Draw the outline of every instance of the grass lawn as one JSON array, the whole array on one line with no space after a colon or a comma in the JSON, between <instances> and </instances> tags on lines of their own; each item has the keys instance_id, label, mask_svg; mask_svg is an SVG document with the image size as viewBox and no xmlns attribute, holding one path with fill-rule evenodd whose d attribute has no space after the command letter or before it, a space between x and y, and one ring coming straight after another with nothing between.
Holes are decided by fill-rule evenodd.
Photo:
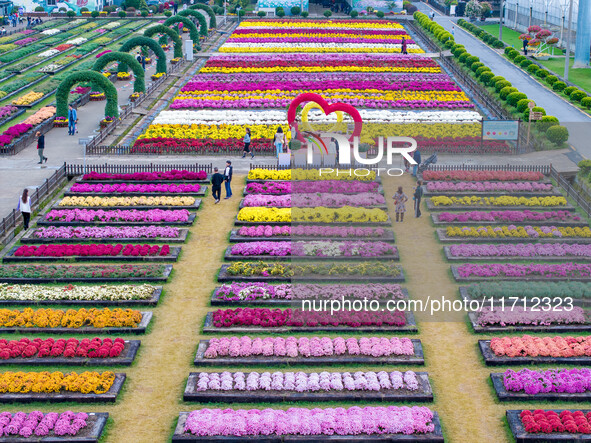
<instances>
[{"instance_id":1,"label":"grass lawn","mask_svg":"<svg viewBox=\"0 0 591 443\"><path fill-rule=\"evenodd\" d=\"M569 80L580 88L584 90L589 94L591 94L591 69L572 69L573 60L571 57L570 63L569 76ZM550 70L562 76L564 73L564 58L551 58L546 61L537 61Z\"/></svg>"},{"instance_id":2,"label":"grass lawn","mask_svg":"<svg viewBox=\"0 0 591 443\"><path fill-rule=\"evenodd\" d=\"M516 31L505 26L503 26L503 42L510 46L512 46L517 49L521 49L523 44L521 40L519 40L520 33ZM498 38L499 30L499 24L486 24L478 26Z\"/></svg>"}]
</instances>

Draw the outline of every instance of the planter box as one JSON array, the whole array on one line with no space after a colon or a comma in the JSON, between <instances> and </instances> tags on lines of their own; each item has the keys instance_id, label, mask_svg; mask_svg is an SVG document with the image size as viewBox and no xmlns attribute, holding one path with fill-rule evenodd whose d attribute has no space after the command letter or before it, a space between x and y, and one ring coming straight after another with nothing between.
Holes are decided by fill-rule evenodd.
<instances>
[{"instance_id":1,"label":"planter box","mask_svg":"<svg viewBox=\"0 0 591 443\"><path fill-rule=\"evenodd\" d=\"M521 205L509 206L465 205L443 205L435 206L430 200L426 200L427 209L431 211L448 211L446 212L457 211L484 210L493 211L516 210L561 210L574 212L575 208L569 203L564 206L555 206L551 207L537 206L525 206Z\"/></svg>"},{"instance_id":2,"label":"planter box","mask_svg":"<svg viewBox=\"0 0 591 443\"><path fill-rule=\"evenodd\" d=\"M298 193L300 192L294 193L295 192L281 194L261 193L258 194L254 193L250 193L246 192L246 186L245 188L242 195L244 196L251 195L273 195L277 196L282 195L289 195L289 194L293 195L295 194L302 195L305 193ZM359 193L357 192L349 192L343 191L345 192L339 192L339 194L355 195ZM378 193L384 195L384 190L382 186L379 186L376 193ZM273 180L266 180L264 181L256 181L260 183L269 182ZM248 183L256 182L248 179L247 183ZM370 192L373 193L375 192Z\"/></svg>"},{"instance_id":3,"label":"planter box","mask_svg":"<svg viewBox=\"0 0 591 443\"><path fill-rule=\"evenodd\" d=\"M97 196L102 197L125 196L160 196L164 197L187 196L205 196L206 194L207 187L203 186L198 192L178 193L162 193L158 192L150 193L145 192L143 193L138 192L134 193L132 192L110 193L95 192L83 193L67 191L64 194L64 196L91 196L95 197Z\"/></svg>"},{"instance_id":4,"label":"planter box","mask_svg":"<svg viewBox=\"0 0 591 443\"><path fill-rule=\"evenodd\" d=\"M506 417L511 431L516 443L541 443L562 442L585 441L591 441L591 435L587 434L557 433L546 434L540 433L530 433L526 432L520 418L520 414L523 410L506 410ZM591 410L587 409L581 411L585 413L591 412ZM560 413L562 410L555 409L556 413ZM574 412L575 408L570 410Z\"/></svg>"},{"instance_id":5,"label":"planter box","mask_svg":"<svg viewBox=\"0 0 591 443\"><path fill-rule=\"evenodd\" d=\"M240 221L237 217L233 223L237 226L246 226L263 225L279 226L297 224L295 225L312 226L321 225L324 223L318 222L302 222L298 221L286 222L264 222L258 221L254 222L250 221ZM334 227L337 226L350 226L348 227L363 226L373 227L380 226L386 226L390 227L392 224L392 220L388 214L388 220L385 222L362 222L358 223L348 222L343 222L325 223L326 226Z\"/></svg>"},{"instance_id":6,"label":"planter box","mask_svg":"<svg viewBox=\"0 0 591 443\"><path fill-rule=\"evenodd\" d=\"M572 332L582 333L591 331L591 323L581 324L551 325L539 325L493 326L480 326L477 322L477 313L473 312L468 312L468 318L475 333L490 333L501 332L505 333L526 331L531 332L559 333ZM509 310L510 306L505 308Z\"/></svg>"},{"instance_id":7,"label":"planter box","mask_svg":"<svg viewBox=\"0 0 591 443\"><path fill-rule=\"evenodd\" d=\"M572 277L566 278L554 277L550 278L536 275L534 276L527 276L509 277L505 276L493 277L483 277L477 276L465 277L461 277L458 272L456 264L451 266L452 275L457 282L471 282L490 281L490 282L506 280L507 281L547 281L551 282L564 281L574 281L591 282L591 277Z\"/></svg>"},{"instance_id":8,"label":"planter box","mask_svg":"<svg viewBox=\"0 0 591 443\"><path fill-rule=\"evenodd\" d=\"M41 220L37 222L37 226L153 226L151 225L160 226L192 226L196 219L196 214L190 214L187 222L154 222L146 221L138 222L116 221L109 222L95 221L90 222L70 221L72 222L64 221L57 221Z\"/></svg>"},{"instance_id":9,"label":"planter box","mask_svg":"<svg viewBox=\"0 0 591 443\"><path fill-rule=\"evenodd\" d=\"M229 333L235 334L282 333L306 333L329 332L337 332L352 333L363 332L382 333L401 332L414 333L418 332L416 322L412 312L405 312L406 324L403 326L392 326L388 325L351 327L347 326L332 326L332 325L313 327L298 326L290 327L277 327L273 328L269 327L249 326L235 326L220 328L213 326L213 313L209 311L206 315L203 331L204 334Z\"/></svg>"},{"instance_id":10,"label":"planter box","mask_svg":"<svg viewBox=\"0 0 591 443\"><path fill-rule=\"evenodd\" d=\"M134 360L141 343L139 340L126 340L124 349L119 357L109 358L72 357L68 358L62 356L58 357L24 358L13 358L5 360L0 359L0 366L5 365L21 365L50 366L54 365L71 366L130 366Z\"/></svg>"},{"instance_id":11,"label":"planter box","mask_svg":"<svg viewBox=\"0 0 591 443\"><path fill-rule=\"evenodd\" d=\"M282 183L286 182L303 181L311 181L309 180L294 180L296 179L288 180L283 180L261 179L248 179L247 178L246 183L256 183L275 182ZM382 183L381 177L379 176L375 176L377 177L373 180L364 180L364 182L371 182ZM324 180L317 180L318 182L322 182ZM258 169L267 169L263 167ZM298 169L297 166L296 168L292 168L292 170L294 169Z\"/></svg>"},{"instance_id":12,"label":"planter box","mask_svg":"<svg viewBox=\"0 0 591 443\"><path fill-rule=\"evenodd\" d=\"M439 241L443 243L534 243L538 242L541 243L559 243L564 244L568 243L572 244L577 243L591 243L591 238L574 237L564 238L557 237L545 238L533 238L529 237L527 238L511 237L495 238L473 237L447 237L445 228L437 228L436 231ZM526 257L521 257L520 260L529 259ZM506 261L510 260L508 257Z\"/></svg>"},{"instance_id":13,"label":"planter box","mask_svg":"<svg viewBox=\"0 0 591 443\"><path fill-rule=\"evenodd\" d=\"M102 243L120 243L124 242L129 243L185 243L187 239L188 229L179 229L179 237L175 238L162 238L158 237L154 238L102 238L98 239L76 238L42 238L32 237L34 230L29 230L20 240L21 243L27 244L31 243L50 244L55 243L59 244L66 243L94 243L99 240Z\"/></svg>"},{"instance_id":14,"label":"planter box","mask_svg":"<svg viewBox=\"0 0 591 443\"><path fill-rule=\"evenodd\" d=\"M92 334L127 334L131 333L138 334L142 334L146 332L146 329L152 318L152 311L147 312L142 312L142 319L136 328L128 327L109 327L103 328L87 327L75 328L59 327L55 328L49 327L0 327L0 333L13 333L56 334L56 333L77 334L87 333Z\"/></svg>"},{"instance_id":15,"label":"planter box","mask_svg":"<svg viewBox=\"0 0 591 443\"><path fill-rule=\"evenodd\" d=\"M396 283L405 281L404 275L401 268L399 276L386 276L354 275L349 276L333 275L334 276L322 275L297 276L292 280L300 282L342 282L351 281L367 283ZM222 265L217 280L219 282L244 281L284 282L291 282L293 277L273 276L233 276L228 274L227 270L230 265Z\"/></svg>"},{"instance_id":16,"label":"planter box","mask_svg":"<svg viewBox=\"0 0 591 443\"><path fill-rule=\"evenodd\" d=\"M217 390L197 391L197 382L200 374L192 371L189 375L183 397L184 401L237 403L266 402L329 401L349 401L354 402L363 401L390 401L433 402L433 396L432 389L426 372L416 372L419 383L419 390L413 391L404 389L372 391L309 391L308 392L263 390L249 391L225 391Z\"/></svg>"},{"instance_id":17,"label":"planter box","mask_svg":"<svg viewBox=\"0 0 591 443\"><path fill-rule=\"evenodd\" d=\"M443 443L444 440L439 419L437 412L433 412L433 423L435 428L432 433L407 435L403 434L386 434L364 435L365 434L343 436L339 435L314 435L304 436L300 435L272 436L216 436L210 437L196 436L190 433L184 433L185 425L189 412L181 412L172 439L173 443L191 442L212 443L237 443L254 440L258 443L306 443L327 442L356 443L384 442L407 443L421 442L424 443Z\"/></svg>"},{"instance_id":18,"label":"planter box","mask_svg":"<svg viewBox=\"0 0 591 443\"><path fill-rule=\"evenodd\" d=\"M212 175L208 175L208 178L204 180L148 180L144 181L136 180L125 180L121 179L103 180L84 180L80 175L75 181L75 183L102 184L120 184L124 183L143 184L210 184L211 176ZM90 165L88 169L91 169Z\"/></svg>"},{"instance_id":19,"label":"planter box","mask_svg":"<svg viewBox=\"0 0 591 443\"><path fill-rule=\"evenodd\" d=\"M53 91L46 94L40 98L36 100L35 101L25 105L12 105L17 107L18 108L29 109L35 106L51 96L54 95L55 91Z\"/></svg>"},{"instance_id":20,"label":"planter box","mask_svg":"<svg viewBox=\"0 0 591 443\"><path fill-rule=\"evenodd\" d=\"M0 403L6 403L19 402L24 403L37 402L41 401L50 403L65 402L93 403L114 402L119 394L127 375L123 373L116 373L114 382L109 391L103 394L95 394L91 393L87 394L76 392L46 393L35 393L31 392L25 393L0 393ZM70 441L79 441L73 439ZM20 439L17 441L24 441Z\"/></svg>"},{"instance_id":21,"label":"planter box","mask_svg":"<svg viewBox=\"0 0 591 443\"><path fill-rule=\"evenodd\" d=\"M62 305L76 305L96 307L99 306L132 306L156 306L158 303L162 293L163 287L161 286L156 286L152 296L148 299L126 300L38 300L0 300L0 308L6 306L29 306Z\"/></svg>"},{"instance_id":22,"label":"planter box","mask_svg":"<svg viewBox=\"0 0 591 443\"><path fill-rule=\"evenodd\" d=\"M559 365L585 365L587 366L591 364L591 356L571 357L553 357L549 356L525 357L518 357L496 356L492 351L490 347L490 340L479 340L478 344L484 360L487 366L506 366L511 365L515 366L534 365L544 364Z\"/></svg>"},{"instance_id":23,"label":"planter box","mask_svg":"<svg viewBox=\"0 0 591 443\"><path fill-rule=\"evenodd\" d=\"M39 277L37 278L0 278L0 283L14 283L27 284L50 283L56 283L61 282L72 283L81 282L92 283L115 282L122 282L121 278L106 277L92 278L59 278ZM167 281L173 268L173 265L166 265L163 273L161 276L153 277L129 277L123 278L127 282L142 282L163 281Z\"/></svg>"},{"instance_id":24,"label":"planter box","mask_svg":"<svg viewBox=\"0 0 591 443\"><path fill-rule=\"evenodd\" d=\"M229 242L250 242L273 241L325 241L329 240L336 241L364 241L369 242L374 241L391 242L395 242L395 238L394 233L390 230L384 230L384 236L380 237L327 237L321 236L315 237L293 236L287 236L283 237L279 236L269 237L247 237L238 235L238 230L232 230L230 236Z\"/></svg>"},{"instance_id":25,"label":"planter box","mask_svg":"<svg viewBox=\"0 0 591 443\"><path fill-rule=\"evenodd\" d=\"M194 362L195 366L245 366L254 365L277 366L304 365L308 366L317 365L338 365L351 364L374 365L393 365L397 364L408 365L424 365L424 356L421 341L418 339L412 339L414 347L414 354L410 356L403 355L375 357L358 355L360 356L339 355L316 357L299 357L295 358L271 356L232 357L227 357L211 359L207 359L203 356L208 346L209 340L200 340Z\"/></svg>"},{"instance_id":26,"label":"planter box","mask_svg":"<svg viewBox=\"0 0 591 443\"><path fill-rule=\"evenodd\" d=\"M269 255L247 256L232 255L231 250L232 246L228 246L224 255L224 260L229 261L238 261L253 260L262 261L266 260L287 261L292 261L296 262L300 260L305 261L314 260L327 261L325 260L336 261L347 261L366 260L370 257L357 256L338 256L332 257L328 256L324 257L320 256L273 256ZM399 255L397 250L395 254L387 255L376 257L371 257L372 258L380 260L380 259L387 260L399 261Z\"/></svg>"},{"instance_id":27,"label":"planter box","mask_svg":"<svg viewBox=\"0 0 591 443\"><path fill-rule=\"evenodd\" d=\"M485 299L472 299L468 294L468 286L460 286L459 290L461 298L468 303L473 300L478 301L483 306L491 306L490 297L488 297ZM585 299L573 299L573 305L577 306L586 307L591 307L591 300ZM494 299L493 302L493 306L502 306L500 299ZM513 300L509 300L505 302L505 306L513 303ZM522 297L518 300L522 303Z\"/></svg>"},{"instance_id":28,"label":"planter box","mask_svg":"<svg viewBox=\"0 0 591 443\"><path fill-rule=\"evenodd\" d=\"M57 204L50 208L50 210L53 209L59 210L60 209L91 209L114 210L118 209L123 210L128 209L141 210L158 209L165 210L184 209L191 210L195 210L199 209L201 203L201 199L196 199L195 204L188 206L114 206L106 207L96 206L92 207L90 206L82 208L77 206L58 206Z\"/></svg>"},{"instance_id":29,"label":"planter box","mask_svg":"<svg viewBox=\"0 0 591 443\"><path fill-rule=\"evenodd\" d=\"M507 225L511 224L519 226L522 225L549 225L559 227L566 227L570 226L575 227L586 227L590 225L584 221L569 221L565 222L559 221L551 221L547 220L541 221L528 221L516 222L494 221L477 221L455 222L442 222L438 221L438 214L431 214L432 221L435 226L471 226L494 225Z\"/></svg>"},{"instance_id":30,"label":"planter box","mask_svg":"<svg viewBox=\"0 0 591 443\"><path fill-rule=\"evenodd\" d=\"M12 255L20 246L15 246L2 258L2 263L54 262L72 262L145 262L152 263L178 261L178 258L181 251L181 247L174 247L170 248L170 254L166 256L124 256L120 254L116 256L90 256L42 257L19 257Z\"/></svg>"},{"instance_id":31,"label":"planter box","mask_svg":"<svg viewBox=\"0 0 591 443\"><path fill-rule=\"evenodd\" d=\"M460 191L443 191L441 192L425 191L423 195L426 198L436 196L450 196L461 197L474 195L484 197L490 197L508 195L519 197L537 197L560 196L564 196L558 189L554 188L552 190L547 192L541 191L529 192L491 191L478 192Z\"/></svg>"},{"instance_id":32,"label":"planter box","mask_svg":"<svg viewBox=\"0 0 591 443\"><path fill-rule=\"evenodd\" d=\"M381 209L387 211L388 209L386 205L377 205L373 206L366 206L354 207L361 209ZM240 202L238 209L259 207L264 208L270 208L274 206L246 206L243 204L244 200L243 198ZM301 206L303 207L295 206L288 207L281 207L284 209L291 209L296 208L305 209L311 207ZM323 208L334 209L338 209L344 206L322 206Z\"/></svg>"},{"instance_id":33,"label":"planter box","mask_svg":"<svg viewBox=\"0 0 591 443\"><path fill-rule=\"evenodd\" d=\"M490 377L492 381L493 387L500 401L571 401L588 402L591 398L591 392L577 393L570 393L566 392L560 393L556 392L552 393L541 393L533 395L522 392L507 391L504 386L502 373L491 373Z\"/></svg>"},{"instance_id":34,"label":"planter box","mask_svg":"<svg viewBox=\"0 0 591 443\"><path fill-rule=\"evenodd\" d=\"M505 262L522 261L526 260L531 261L558 262L566 261L581 262L588 262L591 258L591 257L575 256L571 255L559 256L535 256L531 257L511 256L502 257L498 256L488 256L466 257L461 257L451 256L450 250L450 246L444 246L443 248L446 259L450 261L473 262L475 261L480 262L496 262L500 261Z\"/></svg>"}]
</instances>

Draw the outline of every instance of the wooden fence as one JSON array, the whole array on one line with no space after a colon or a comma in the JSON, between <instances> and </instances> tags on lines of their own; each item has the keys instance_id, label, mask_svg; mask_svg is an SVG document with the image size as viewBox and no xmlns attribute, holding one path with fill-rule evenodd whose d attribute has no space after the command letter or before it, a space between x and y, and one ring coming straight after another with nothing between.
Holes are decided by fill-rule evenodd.
<instances>
[{"instance_id":1,"label":"wooden fence","mask_svg":"<svg viewBox=\"0 0 591 443\"><path fill-rule=\"evenodd\" d=\"M208 174L212 172L213 168L212 164L176 164L170 165L156 164L152 163L148 164L110 164L106 163L101 165L91 165L69 164L64 163L65 173L68 177L80 175L93 171L99 173L120 174L124 174L142 172L155 172L160 171L183 170L193 172L206 171Z\"/></svg>"},{"instance_id":2,"label":"wooden fence","mask_svg":"<svg viewBox=\"0 0 591 443\"><path fill-rule=\"evenodd\" d=\"M552 169L553 169L551 165L514 165L510 164L504 165L485 165L463 164L452 165L446 164L434 164L429 166L428 170L433 171L456 171L460 170L469 171L499 171L522 172L540 172L545 175L550 175Z\"/></svg>"}]
</instances>

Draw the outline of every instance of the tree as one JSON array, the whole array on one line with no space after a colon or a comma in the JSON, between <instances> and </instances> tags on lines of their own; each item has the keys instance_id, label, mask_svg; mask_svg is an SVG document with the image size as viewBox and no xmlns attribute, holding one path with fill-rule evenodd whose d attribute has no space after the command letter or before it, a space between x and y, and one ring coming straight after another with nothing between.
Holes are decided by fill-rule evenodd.
<instances>
[{"instance_id":1,"label":"tree","mask_svg":"<svg viewBox=\"0 0 591 443\"><path fill-rule=\"evenodd\" d=\"M294 16L298 16L301 12L301 8L297 6L295 6L291 8L291 14Z\"/></svg>"},{"instance_id":2,"label":"tree","mask_svg":"<svg viewBox=\"0 0 591 443\"><path fill-rule=\"evenodd\" d=\"M489 2L482 2L480 3L481 9L481 18L483 18L485 19L491 16L492 14L492 8Z\"/></svg>"},{"instance_id":3,"label":"tree","mask_svg":"<svg viewBox=\"0 0 591 443\"><path fill-rule=\"evenodd\" d=\"M67 16L69 17L73 17L77 14L72 10L68 10L66 13Z\"/></svg>"},{"instance_id":4,"label":"tree","mask_svg":"<svg viewBox=\"0 0 591 443\"><path fill-rule=\"evenodd\" d=\"M332 15L332 12L329 10L325 10L323 14L327 19Z\"/></svg>"},{"instance_id":5,"label":"tree","mask_svg":"<svg viewBox=\"0 0 591 443\"><path fill-rule=\"evenodd\" d=\"M481 16L481 12L482 8L480 4L477 0L470 0L466 5L465 11L466 15L472 19Z\"/></svg>"},{"instance_id":6,"label":"tree","mask_svg":"<svg viewBox=\"0 0 591 443\"><path fill-rule=\"evenodd\" d=\"M266 11L260 11L256 14L260 17L261 17L261 18L266 16L267 15Z\"/></svg>"}]
</instances>

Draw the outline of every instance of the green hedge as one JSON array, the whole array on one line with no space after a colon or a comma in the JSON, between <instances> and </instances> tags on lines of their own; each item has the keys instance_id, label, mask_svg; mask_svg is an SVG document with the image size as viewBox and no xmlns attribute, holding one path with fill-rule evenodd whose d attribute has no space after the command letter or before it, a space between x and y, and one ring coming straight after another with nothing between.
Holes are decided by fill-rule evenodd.
<instances>
[{"instance_id":1,"label":"green hedge","mask_svg":"<svg viewBox=\"0 0 591 443\"><path fill-rule=\"evenodd\" d=\"M577 89L570 94L570 97L573 102L581 102L583 98L587 97L587 94L583 91Z\"/></svg>"},{"instance_id":2,"label":"green hedge","mask_svg":"<svg viewBox=\"0 0 591 443\"><path fill-rule=\"evenodd\" d=\"M182 41L177 33L173 30L163 25L154 25L144 31L144 36L150 38L157 34L163 34L167 35L171 39L173 43L174 53L174 58L182 58L183 55L182 50Z\"/></svg>"},{"instance_id":3,"label":"green hedge","mask_svg":"<svg viewBox=\"0 0 591 443\"><path fill-rule=\"evenodd\" d=\"M191 39L194 43L199 44L200 39L198 30L195 24L191 20L186 17L181 16L177 15L167 18L163 24L164 26L168 26L175 25L175 30L178 30L178 23L182 23L185 28L186 26L189 30L189 35Z\"/></svg>"},{"instance_id":4,"label":"green hedge","mask_svg":"<svg viewBox=\"0 0 591 443\"><path fill-rule=\"evenodd\" d=\"M485 71L480 74L479 79L484 85L490 85L490 83L494 77L494 73L493 73L490 71Z\"/></svg>"},{"instance_id":5,"label":"green hedge","mask_svg":"<svg viewBox=\"0 0 591 443\"><path fill-rule=\"evenodd\" d=\"M563 91L566 87L566 83L562 81L556 81L552 86L553 90L558 91Z\"/></svg>"},{"instance_id":6,"label":"green hedge","mask_svg":"<svg viewBox=\"0 0 591 443\"><path fill-rule=\"evenodd\" d=\"M157 62L156 69L157 73L166 73L166 56L160 45L154 40L147 37L139 36L131 38L122 44L119 50L121 52L129 52L138 46L146 46L152 50L157 58ZM118 72L127 72L127 66L123 63L119 63Z\"/></svg>"},{"instance_id":7,"label":"green hedge","mask_svg":"<svg viewBox=\"0 0 591 443\"><path fill-rule=\"evenodd\" d=\"M519 101L523 100L527 100L527 95L521 92L516 91L511 93L507 95L506 99L507 103L513 106L517 105Z\"/></svg>"},{"instance_id":8,"label":"green hedge","mask_svg":"<svg viewBox=\"0 0 591 443\"><path fill-rule=\"evenodd\" d=\"M591 109L591 97L584 97L581 101L582 106L583 106L588 109Z\"/></svg>"},{"instance_id":9,"label":"green hedge","mask_svg":"<svg viewBox=\"0 0 591 443\"><path fill-rule=\"evenodd\" d=\"M560 125L556 125L548 128L546 132L546 135L549 140L557 145L559 145L567 141L568 141L569 135L568 129L565 127Z\"/></svg>"},{"instance_id":10,"label":"green hedge","mask_svg":"<svg viewBox=\"0 0 591 443\"><path fill-rule=\"evenodd\" d=\"M68 98L72 87L76 84L82 82L91 82L101 88L106 97L105 117L119 117L118 111L117 90L113 84L101 74L94 71L82 71L71 74L63 80L57 89L56 94L56 104L57 102L56 116L61 117L67 117L68 113Z\"/></svg>"},{"instance_id":11,"label":"green hedge","mask_svg":"<svg viewBox=\"0 0 591 443\"><path fill-rule=\"evenodd\" d=\"M207 22L203 14L193 9L189 9L181 11L176 15L183 17L189 18L190 16L196 18L199 23L199 32L201 36L207 37L208 33L208 29ZM197 44L199 40L193 42Z\"/></svg>"},{"instance_id":12,"label":"green hedge","mask_svg":"<svg viewBox=\"0 0 591 443\"><path fill-rule=\"evenodd\" d=\"M131 68L134 74L134 92L145 92L145 73L141 64L137 61L135 57L128 53L120 52L110 52L103 55L97 59L92 69L100 73L105 66L113 61L117 61L125 64Z\"/></svg>"},{"instance_id":13,"label":"green hedge","mask_svg":"<svg viewBox=\"0 0 591 443\"><path fill-rule=\"evenodd\" d=\"M578 282L572 281L550 282L514 281L501 281L499 282L489 282L475 283L468 286L468 296L473 299L492 298L496 299L501 298L515 297L536 298L548 297L552 299L556 297L562 299L565 297L571 297L574 299L586 299L591 298L591 283ZM591 162L587 161L589 166L591 172Z\"/></svg>"},{"instance_id":14,"label":"green hedge","mask_svg":"<svg viewBox=\"0 0 591 443\"><path fill-rule=\"evenodd\" d=\"M217 27L216 18L215 12L207 5L206 5L202 3L198 3L189 7L191 8L189 9L197 9L205 11L209 16L209 28L213 29Z\"/></svg>"}]
</instances>

